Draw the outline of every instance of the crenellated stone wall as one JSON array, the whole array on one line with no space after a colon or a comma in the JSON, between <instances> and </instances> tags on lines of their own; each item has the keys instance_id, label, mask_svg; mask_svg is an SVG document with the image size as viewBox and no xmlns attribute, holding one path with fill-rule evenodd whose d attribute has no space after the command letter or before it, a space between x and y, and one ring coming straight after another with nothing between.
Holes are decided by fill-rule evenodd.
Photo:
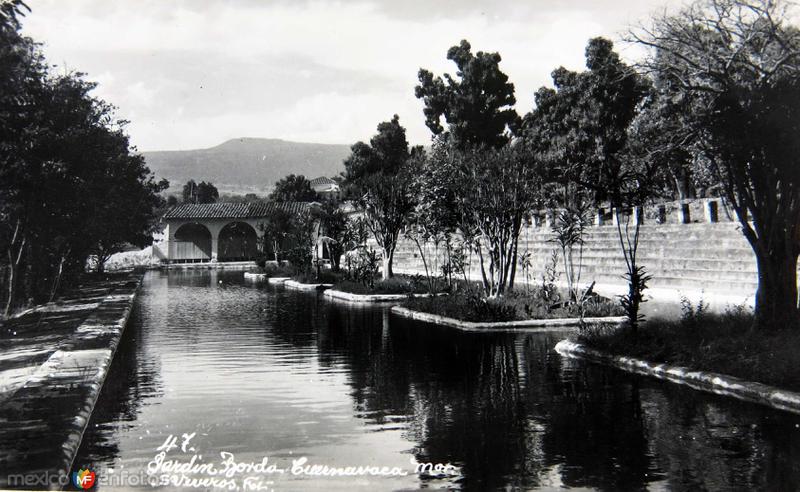
<instances>
[{"instance_id":1,"label":"crenellated stone wall","mask_svg":"<svg viewBox=\"0 0 800 492\"><path fill-rule=\"evenodd\" d=\"M653 224L646 221L641 229L638 263L644 266L653 279L647 292L652 299L678 302L682 294L695 302L701 298L723 303L752 303L757 284L757 271L755 257L737 222L699 223L677 223ZM587 285L596 281L596 291L607 294L623 294L627 288L623 276L626 268L620 245L617 226L610 224L590 227L585 232L581 273L581 284ZM529 272L529 281L539 283L557 245L552 242L553 231L542 222L541 226L526 227L520 237L519 254L530 251L532 255L532 266ZM404 238L396 251L394 270L401 273L423 273L424 269L416 244ZM480 269L477 257L473 255L469 276L476 280L480 278ZM560 251L556 267L560 281L564 280L563 260ZM525 281L525 272L517 268L517 281ZM442 261L433 259L433 269L439 272ZM433 257L433 247L428 245L428 256ZM575 260L577 265L578 253L576 249Z\"/></svg>"}]
</instances>

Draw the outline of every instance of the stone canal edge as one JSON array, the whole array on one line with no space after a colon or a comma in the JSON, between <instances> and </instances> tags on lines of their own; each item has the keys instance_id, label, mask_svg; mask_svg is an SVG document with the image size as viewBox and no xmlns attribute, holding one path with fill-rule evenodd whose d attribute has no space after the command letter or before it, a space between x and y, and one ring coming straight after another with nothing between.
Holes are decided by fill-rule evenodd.
<instances>
[{"instance_id":1,"label":"stone canal edge","mask_svg":"<svg viewBox=\"0 0 800 492\"><path fill-rule=\"evenodd\" d=\"M89 372L90 377L87 381L91 389L86 396L86 403L81 410L75 421L76 425L68 435L63 448L65 453L64 468L68 474L71 469L79 447L102 388L104 384L121 338L130 317L135 300L142 282L142 276L136 276L125 286L110 293L101 303L97 310L77 329L78 334L84 332L102 336L107 335L107 343L105 348L96 349L85 358L84 363L68 368L69 371L80 371L82 367ZM80 362L80 356L75 359Z\"/></svg>"},{"instance_id":2,"label":"stone canal edge","mask_svg":"<svg viewBox=\"0 0 800 492\"><path fill-rule=\"evenodd\" d=\"M688 386L694 389L763 405L800 415L800 393L790 391L760 383L752 382L731 376L717 373L694 370L688 368L661 363L655 363L630 357L609 354L577 343L570 340L563 340L555 345L556 352L565 357L583 359L617 368L631 373L648 376Z\"/></svg>"},{"instance_id":3,"label":"stone canal edge","mask_svg":"<svg viewBox=\"0 0 800 492\"><path fill-rule=\"evenodd\" d=\"M21 431L27 430L46 437L36 443L37 448L12 458L15 473L27 475L36 474L48 477L48 486L56 485L53 477L60 477L59 485L67 484L79 448L129 318L142 281L143 275L131 275L125 282L109 291L95 308L67 340L62 341L50 356L15 393L21 396L16 421L1 422L3 426L16 427ZM44 422L30 418L30 414L47 413ZM13 403L15 396L11 394L6 403ZM4 483L7 477L0 477L0 484Z\"/></svg>"},{"instance_id":4,"label":"stone canal edge","mask_svg":"<svg viewBox=\"0 0 800 492\"><path fill-rule=\"evenodd\" d=\"M394 306L389 310L393 314L418 321L455 328L466 332L487 333L510 332L533 332L562 331L568 328L578 328L582 323L595 324L601 323L616 324L622 322L625 317L586 317L582 319L576 318L559 318L496 322L471 322L415 310L400 306Z\"/></svg>"}]
</instances>

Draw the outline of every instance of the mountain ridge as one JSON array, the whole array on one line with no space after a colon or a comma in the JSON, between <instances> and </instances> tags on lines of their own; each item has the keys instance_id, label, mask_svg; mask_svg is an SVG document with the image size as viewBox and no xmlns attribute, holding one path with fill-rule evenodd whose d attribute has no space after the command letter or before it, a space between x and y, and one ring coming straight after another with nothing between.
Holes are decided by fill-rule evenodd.
<instances>
[{"instance_id":1,"label":"mountain ridge","mask_svg":"<svg viewBox=\"0 0 800 492\"><path fill-rule=\"evenodd\" d=\"M325 144L293 141L274 138L240 137L227 140L215 146L201 149L149 151L140 152L158 179L165 178L170 181L170 191L179 191L189 179L212 182L220 191L265 193L270 190L276 181L289 174L301 174L311 179L321 176L334 177L344 170L343 160L350 154L350 146L342 144Z\"/></svg>"}]
</instances>

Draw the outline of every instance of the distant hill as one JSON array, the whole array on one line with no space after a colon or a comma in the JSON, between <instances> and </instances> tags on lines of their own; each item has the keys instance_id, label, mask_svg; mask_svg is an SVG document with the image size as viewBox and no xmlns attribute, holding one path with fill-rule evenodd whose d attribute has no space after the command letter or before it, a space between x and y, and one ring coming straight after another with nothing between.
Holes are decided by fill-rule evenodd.
<instances>
[{"instance_id":1,"label":"distant hill","mask_svg":"<svg viewBox=\"0 0 800 492\"><path fill-rule=\"evenodd\" d=\"M272 187L276 181L291 173L304 175L309 179L321 176L334 177L344 170L343 161L350 153L349 145L303 143L263 138L237 138L208 149L142 152L147 164L159 179L164 177L170 181L170 191L178 191L190 178L199 181L212 181L220 191L244 193L248 192L263 193Z\"/></svg>"}]
</instances>

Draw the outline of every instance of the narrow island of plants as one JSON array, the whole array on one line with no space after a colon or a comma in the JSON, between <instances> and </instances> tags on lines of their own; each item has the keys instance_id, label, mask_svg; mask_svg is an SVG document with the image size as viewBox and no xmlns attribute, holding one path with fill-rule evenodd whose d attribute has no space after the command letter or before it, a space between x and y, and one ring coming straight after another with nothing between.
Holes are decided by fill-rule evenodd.
<instances>
[{"instance_id":1,"label":"narrow island of plants","mask_svg":"<svg viewBox=\"0 0 800 492\"><path fill-rule=\"evenodd\" d=\"M413 294L425 294L429 293L427 286L416 276L397 275L389 279L384 279L377 277L373 278L371 282L363 282L345 278L334 284L334 289L352 294L367 295Z\"/></svg>"},{"instance_id":2,"label":"narrow island of plants","mask_svg":"<svg viewBox=\"0 0 800 492\"><path fill-rule=\"evenodd\" d=\"M605 326L591 327L572 337L572 340L586 347L614 355L631 357L651 362L683 367L693 370L719 373L794 391L800 391L800 366L794 363L800 344L800 333L791 328L777 329L766 331L756 329L752 310L741 305L727 308L723 313L709 312L708 305L701 301L695 305L684 298L682 302L682 317L676 320L652 319L646 321L634 332L629 325L614 328Z\"/></svg>"},{"instance_id":3,"label":"narrow island of plants","mask_svg":"<svg viewBox=\"0 0 800 492\"><path fill-rule=\"evenodd\" d=\"M515 291L500 297L488 298L474 289L444 296L413 298L404 302L401 306L415 311L427 313L463 321L484 323L546 319L575 318L591 318L620 316L625 313L619 303L599 296L591 296L580 303L555 301L562 298L563 293L535 287L529 290Z\"/></svg>"}]
</instances>

